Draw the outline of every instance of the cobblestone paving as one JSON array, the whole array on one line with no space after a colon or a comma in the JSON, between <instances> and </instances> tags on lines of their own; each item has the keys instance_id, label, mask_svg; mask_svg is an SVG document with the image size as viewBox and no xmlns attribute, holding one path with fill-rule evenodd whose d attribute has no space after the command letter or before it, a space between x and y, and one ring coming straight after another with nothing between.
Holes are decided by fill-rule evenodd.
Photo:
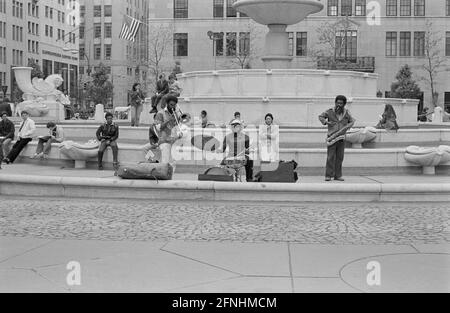
<instances>
[{"instance_id":1,"label":"cobblestone paving","mask_svg":"<svg viewBox=\"0 0 450 313\"><path fill-rule=\"evenodd\" d=\"M383 244L446 243L450 242L450 206L446 204L423 204L419 203L405 204L301 204L297 205L275 204L198 203L191 203L127 201L109 201L76 199L18 199L6 197L0 201L0 236L12 236L51 239L111 240L117 241L128 240L144 241L167 240L260 242L292 242L308 244Z\"/></svg>"}]
</instances>

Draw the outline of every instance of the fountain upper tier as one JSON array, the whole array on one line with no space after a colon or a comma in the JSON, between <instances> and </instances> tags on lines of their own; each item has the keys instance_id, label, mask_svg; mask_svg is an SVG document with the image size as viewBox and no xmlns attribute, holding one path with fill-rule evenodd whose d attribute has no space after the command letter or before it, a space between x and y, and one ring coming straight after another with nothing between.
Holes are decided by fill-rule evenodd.
<instances>
[{"instance_id":1,"label":"fountain upper tier","mask_svg":"<svg viewBox=\"0 0 450 313\"><path fill-rule=\"evenodd\" d=\"M318 1L312 0L239 0L234 5L235 9L247 15L259 24L266 25L278 24L285 25L291 25L296 24L305 19L308 15L320 12L324 8L323 4Z\"/></svg>"},{"instance_id":2,"label":"fountain upper tier","mask_svg":"<svg viewBox=\"0 0 450 313\"><path fill-rule=\"evenodd\" d=\"M270 69L281 68L285 69L290 68L290 64L293 58L289 53L288 43L289 41L288 33L286 32L287 26L298 23L305 19L309 15L319 12L324 8L323 4L318 1L310 0L239 0L233 6L238 11L246 14L257 23L269 26L269 31L266 37L265 48L265 54L262 58L266 68Z\"/></svg>"}]
</instances>

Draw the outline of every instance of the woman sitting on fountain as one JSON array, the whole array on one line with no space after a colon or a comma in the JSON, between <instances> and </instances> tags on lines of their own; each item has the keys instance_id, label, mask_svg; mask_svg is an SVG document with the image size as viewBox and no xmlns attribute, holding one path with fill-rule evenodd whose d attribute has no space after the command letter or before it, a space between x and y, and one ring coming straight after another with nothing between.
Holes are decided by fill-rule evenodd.
<instances>
[{"instance_id":1,"label":"woman sitting on fountain","mask_svg":"<svg viewBox=\"0 0 450 313\"><path fill-rule=\"evenodd\" d=\"M385 109L383 115L382 114L379 124L375 127L378 129L384 129L388 131L389 132L397 132L399 128L399 127L396 120L397 116L395 111L392 105L388 104L386 104Z\"/></svg>"},{"instance_id":2,"label":"woman sitting on fountain","mask_svg":"<svg viewBox=\"0 0 450 313\"><path fill-rule=\"evenodd\" d=\"M46 127L49 131L49 135L45 136L40 136L36 152L32 159L42 158L43 159L47 159L52 147L52 143L62 143L64 140L64 132L62 127L57 125L53 122L49 122Z\"/></svg>"}]
</instances>

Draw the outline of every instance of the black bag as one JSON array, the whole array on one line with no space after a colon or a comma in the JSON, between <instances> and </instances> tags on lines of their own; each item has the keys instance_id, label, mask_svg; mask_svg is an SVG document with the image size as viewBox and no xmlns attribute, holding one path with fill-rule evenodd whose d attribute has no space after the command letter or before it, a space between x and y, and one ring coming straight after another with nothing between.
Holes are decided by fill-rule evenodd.
<instances>
[{"instance_id":1,"label":"black bag","mask_svg":"<svg viewBox=\"0 0 450 313\"><path fill-rule=\"evenodd\" d=\"M299 179L298 175L297 170L298 163L294 161L287 162L281 161L278 167L275 171L261 171L256 177L257 182L276 183L296 183Z\"/></svg>"},{"instance_id":2,"label":"black bag","mask_svg":"<svg viewBox=\"0 0 450 313\"><path fill-rule=\"evenodd\" d=\"M198 180L201 181L207 181L226 182L232 182L234 181L233 176L230 172L223 168L219 167L209 168L204 174L199 175Z\"/></svg>"}]
</instances>

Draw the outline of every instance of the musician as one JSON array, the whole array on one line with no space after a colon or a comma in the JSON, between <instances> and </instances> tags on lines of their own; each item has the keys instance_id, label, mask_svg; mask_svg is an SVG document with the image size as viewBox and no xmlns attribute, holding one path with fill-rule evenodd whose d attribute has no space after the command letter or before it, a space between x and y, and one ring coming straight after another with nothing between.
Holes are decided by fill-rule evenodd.
<instances>
[{"instance_id":1,"label":"musician","mask_svg":"<svg viewBox=\"0 0 450 313\"><path fill-rule=\"evenodd\" d=\"M274 124L274 118L272 114L268 113L265 117L265 125L261 125L259 128L259 141L260 145L261 161L266 162L272 162L279 161L279 126Z\"/></svg>"},{"instance_id":2,"label":"musician","mask_svg":"<svg viewBox=\"0 0 450 313\"><path fill-rule=\"evenodd\" d=\"M246 160L245 171L246 169L246 178L247 182L253 182L253 160L250 159L250 137L243 133L244 126L240 120L236 119L231 122L232 133L225 137L223 143L223 147L216 152L221 153L225 153L228 147L228 155L221 165L225 165L225 160L231 158L241 158Z\"/></svg>"},{"instance_id":3,"label":"musician","mask_svg":"<svg viewBox=\"0 0 450 313\"><path fill-rule=\"evenodd\" d=\"M106 123L101 125L98 129L96 133L97 139L101 142L98 153L98 169L103 171L103 155L108 146L112 148L113 154L113 165L115 170L117 171L119 163L118 162L118 156L119 148L118 150L117 140L119 137L119 126L113 123L113 114L108 112L105 116L106 120Z\"/></svg>"},{"instance_id":4,"label":"musician","mask_svg":"<svg viewBox=\"0 0 450 313\"><path fill-rule=\"evenodd\" d=\"M146 161L153 163L156 163L160 161L161 155L159 147L159 137L157 129L156 131L156 126L155 124L151 124L149 130L149 143L144 146L143 149Z\"/></svg>"},{"instance_id":5,"label":"musician","mask_svg":"<svg viewBox=\"0 0 450 313\"><path fill-rule=\"evenodd\" d=\"M132 90L130 96L131 100L129 104L131 108L131 126L134 127L139 127L140 120L140 116L143 110L143 106L145 98L145 94L141 91L141 86L139 83L135 83L132 88Z\"/></svg>"},{"instance_id":6,"label":"musician","mask_svg":"<svg viewBox=\"0 0 450 313\"><path fill-rule=\"evenodd\" d=\"M347 104L347 98L341 95L336 97L335 103L335 107L328 110L320 115L319 118L320 122L324 125L328 125L328 138L327 140L328 146L326 172L326 181L331 181L333 177L336 181L344 181L342 174L342 165L344 160L345 146L345 133L354 126L355 120L351 115L349 111L345 108Z\"/></svg>"},{"instance_id":7,"label":"musician","mask_svg":"<svg viewBox=\"0 0 450 313\"><path fill-rule=\"evenodd\" d=\"M161 163L167 163L171 164L175 172L175 163L172 157L172 147L175 142L183 137L183 135L180 131L175 133L176 128L179 124L181 117L177 112L178 98L174 96L168 96L166 100L167 100L167 106L156 114L154 121L155 121L155 129L158 134L159 138L159 146L161 153Z\"/></svg>"},{"instance_id":8,"label":"musician","mask_svg":"<svg viewBox=\"0 0 450 313\"><path fill-rule=\"evenodd\" d=\"M152 100L152 109L150 112L150 114L158 113L157 106L161 100L165 95L169 93L169 83L166 79L166 75L164 73L160 75L156 85L156 94L152 97L151 102Z\"/></svg>"}]
</instances>

